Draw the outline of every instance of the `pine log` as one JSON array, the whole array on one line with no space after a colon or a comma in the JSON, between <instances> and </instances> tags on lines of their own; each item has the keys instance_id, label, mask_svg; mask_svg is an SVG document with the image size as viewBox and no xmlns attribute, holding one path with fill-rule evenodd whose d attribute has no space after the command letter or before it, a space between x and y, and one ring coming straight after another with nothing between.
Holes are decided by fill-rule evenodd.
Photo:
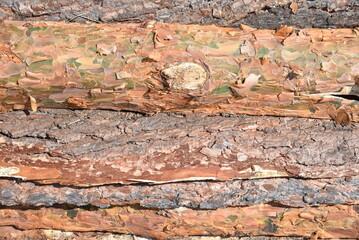
<instances>
[{"instance_id":1,"label":"pine log","mask_svg":"<svg viewBox=\"0 0 359 240\"><path fill-rule=\"evenodd\" d=\"M184 181L246 179L284 177L296 177L310 179L357 176L359 172L359 144L358 123L354 123L350 126L341 126L330 120L303 119L290 117L282 118L238 115L228 116L192 114L156 114L150 117L138 114L108 111L43 110L28 115L20 111L0 115L0 158L1 176L36 181L41 183L83 186L90 186L117 183L127 184L132 183L166 183Z\"/></svg>"},{"instance_id":2,"label":"pine log","mask_svg":"<svg viewBox=\"0 0 359 240\"><path fill-rule=\"evenodd\" d=\"M0 171L2 179L0 183L0 237L7 239L33 238L38 239L56 238L97 239L103 237L125 239L133 237L124 234L133 234L158 239L183 239L187 236L294 236L318 238L358 238L359 171L358 152L358 122L346 127L329 120L237 115L172 114L160 113L150 116L144 116L138 113L128 113L111 111L54 109L37 111L29 114L19 111L0 114Z\"/></svg>"},{"instance_id":3,"label":"pine log","mask_svg":"<svg viewBox=\"0 0 359 240\"><path fill-rule=\"evenodd\" d=\"M68 209L47 208L23 210L11 209L0 209L0 226L13 226L20 230L50 229L85 232L90 231L108 232L143 235L157 239L169 239L176 236L190 236L245 235L296 236L323 238L359 238L359 222L358 209L354 206L338 205L300 208L280 207L268 205L257 205L248 207L226 208L211 210L196 210L181 208L165 210L147 209L141 209L134 206L116 207L105 209L89 210L81 208Z\"/></svg>"},{"instance_id":4,"label":"pine log","mask_svg":"<svg viewBox=\"0 0 359 240\"><path fill-rule=\"evenodd\" d=\"M303 29L298 31L291 27L284 26L276 30L258 30L244 26L240 29L190 25L166 24L149 21L143 24L84 25L47 22L31 23L6 21L1 24L0 57L0 105L2 111L44 108L104 109L124 110L150 114L158 112L200 112L210 114L222 113L308 117L328 119L333 118L336 122L346 125L359 120L358 94L359 90L359 44L358 29Z\"/></svg>"},{"instance_id":5,"label":"pine log","mask_svg":"<svg viewBox=\"0 0 359 240\"><path fill-rule=\"evenodd\" d=\"M199 240L218 240L223 236L239 236L225 239L272 240L334 238L359 239L359 136L359 50L358 7L354 0L336 1L206 1L132 1L62 0L60 4L42 0L5 0L0 3L0 19L55 20L102 22L128 21L120 24L85 24L45 22L0 21L0 113L0 155L0 239L108 239L137 240L141 236L147 239L176 239ZM197 23L236 27L192 26L158 23L151 19L164 22ZM303 27L351 27L346 29L316 29ZM272 31L255 28L278 28ZM66 108L82 110L50 109L45 108Z\"/></svg>"},{"instance_id":6,"label":"pine log","mask_svg":"<svg viewBox=\"0 0 359 240\"><path fill-rule=\"evenodd\" d=\"M47 229L25 230L20 230L13 227L0 227L0 237L7 239L47 239L66 240L73 239L80 240L99 239L122 240L149 240L154 239L146 237L127 234L121 234L105 232L92 231L86 232L53 230ZM264 236L249 236L241 237L207 236L198 236L186 237L180 236L182 237L172 237L171 240L304 240L307 238L301 237L286 237ZM351 240L348 237L347 240Z\"/></svg>"},{"instance_id":7,"label":"pine log","mask_svg":"<svg viewBox=\"0 0 359 240\"><path fill-rule=\"evenodd\" d=\"M36 184L28 181L0 180L0 187L3 191L0 195L0 204L7 207L16 208L61 207L66 209L70 206L102 208L107 208L117 206L131 206L136 205L145 209L170 209L183 207L198 210L203 210L234 207L254 206L261 204L274 204L278 206L299 207L326 205L359 205L359 176L328 179L310 179L280 178L222 181L215 182L207 181L192 181L159 185L105 185L82 188L74 188L74 186L58 186Z\"/></svg>"}]
</instances>

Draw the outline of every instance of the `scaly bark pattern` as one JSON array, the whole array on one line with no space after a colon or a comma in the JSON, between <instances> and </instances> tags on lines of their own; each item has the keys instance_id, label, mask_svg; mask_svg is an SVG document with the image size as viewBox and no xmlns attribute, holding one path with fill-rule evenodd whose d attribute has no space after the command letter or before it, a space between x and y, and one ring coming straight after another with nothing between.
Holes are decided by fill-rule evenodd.
<instances>
[{"instance_id":1,"label":"scaly bark pattern","mask_svg":"<svg viewBox=\"0 0 359 240\"><path fill-rule=\"evenodd\" d=\"M147 117L138 114L109 111L95 111L48 110L32 113L28 116L23 112L13 112L0 115L0 172L2 177L14 177L46 183L58 183L66 185L88 186L115 183L163 183L183 181L218 180L284 177L315 178L325 178L357 176L359 172L359 144L358 123L354 123L350 126L342 126L328 120L247 116L229 116L190 114L168 114L162 113Z\"/></svg>"},{"instance_id":2,"label":"scaly bark pattern","mask_svg":"<svg viewBox=\"0 0 359 240\"><path fill-rule=\"evenodd\" d=\"M43 208L36 210L0 209L0 226L13 226L18 229L29 230L40 228L45 229L54 229L68 231L78 231L82 232L93 231L136 234L161 239L165 239L177 236L189 236L198 235L203 236L232 235L251 235L296 236L327 238L359 238L359 222L358 209L354 206L338 205L300 208L278 207L267 205L258 205L249 207L227 208L212 210L194 210L183 208L178 208L169 210L141 209L134 207L116 207L107 209L89 210L78 208L71 209Z\"/></svg>"},{"instance_id":3,"label":"scaly bark pattern","mask_svg":"<svg viewBox=\"0 0 359 240\"><path fill-rule=\"evenodd\" d=\"M298 31L291 27L281 27L276 30L259 30L244 26L240 29L205 26L190 26L175 24L165 24L149 21L143 24L118 24L108 25L52 23L48 22L32 23L4 21L1 25L0 56L0 107L5 111L20 109L30 109L35 110L39 107L55 108L96 109L111 109L133 111L151 114L161 112L244 113L258 115L292 116L333 119L339 123L346 125L359 120L358 88L359 50L358 29L338 29L334 30L314 29L303 29Z\"/></svg>"}]
</instances>

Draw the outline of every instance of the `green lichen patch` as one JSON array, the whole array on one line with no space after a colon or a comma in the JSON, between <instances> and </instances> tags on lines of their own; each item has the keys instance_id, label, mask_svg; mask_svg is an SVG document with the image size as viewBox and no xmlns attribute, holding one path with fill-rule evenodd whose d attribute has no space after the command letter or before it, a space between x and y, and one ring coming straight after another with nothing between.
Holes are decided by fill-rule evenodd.
<instances>
[{"instance_id":1,"label":"green lichen patch","mask_svg":"<svg viewBox=\"0 0 359 240\"><path fill-rule=\"evenodd\" d=\"M239 217L235 215L231 215L227 217L226 220L228 220L232 222L236 221L238 218Z\"/></svg>"},{"instance_id":2,"label":"green lichen patch","mask_svg":"<svg viewBox=\"0 0 359 240\"><path fill-rule=\"evenodd\" d=\"M226 93L230 93L230 89L228 88L231 86L225 85L227 86L222 86L218 88L213 91L213 94L218 95Z\"/></svg>"},{"instance_id":3,"label":"green lichen patch","mask_svg":"<svg viewBox=\"0 0 359 240\"><path fill-rule=\"evenodd\" d=\"M212 42L208 44L208 46L215 49L219 49L218 45L214 42Z\"/></svg>"},{"instance_id":4,"label":"green lichen patch","mask_svg":"<svg viewBox=\"0 0 359 240\"><path fill-rule=\"evenodd\" d=\"M267 55L268 55L269 51L269 49L265 47L261 47L258 51L257 56L257 58L262 58Z\"/></svg>"},{"instance_id":5,"label":"green lichen patch","mask_svg":"<svg viewBox=\"0 0 359 240\"><path fill-rule=\"evenodd\" d=\"M27 31L26 30L26 35L29 36L34 32L36 31L40 31L41 29L41 27L29 27Z\"/></svg>"},{"instance_id":6,"label":"green lichen patch","mask_svg":"<svg viewBox=\"0 0 359 240\"><path fill-rule=\"evenodd\" d=\"M99 87L104 78L104 72L88 71L84 70L80 70L79 72L82 79L81 84L86 88L92 88Z\"/></svg>"},{"instance_id":7,"label":"green lichen patch","mask_svg":"<svg viewBox=\"0 0 359 240\"><path fill-rule=\"evenodd\" d=\"M0 80L1 84L5 84L9 82L16 83L17 83L20 78L21 80L21 75L19 74L15 75L14 75L7 78L6 79L2 79Z\"/></svg>"},{"instance_id":8,"label":"green lichen patch","mask_svg":"<svg viewBox=\"0 0 359 240\"><path fill-rule=\"evenodd\" d=\"M78 59L74 58L70 58L72 59L68 59L67 62L74 65L76 68L80 68L78 67L82 64L81 63L76 61Z\"/></svg>"},{"instance_id":9,"label":"green lichen patch","mask_svg":"<svg viewBox=\"0 0 359 240\"><path fill-rule=\"evenodd\" d=\"M8 25L9 30L11 30L11 32L15 33L18 37L22 37L24 35L24 31L18 28L11 24Z\"/></svg>"},{"instance_id":10,"label":"green lichen patch","mask_svg":"<svg viewBox=\"0 0 359 240\"><path fill-rule=\"evenodd\" d=\"M31 65L30 63L29 69L31 72L38 73L47 73L47 74L52 72L52 65L53 59L48 59L50 60L46 60L32 63Z\"/></svg>"},{"instance_id":11,"label":"green lichen patch","mask_svg":"<svg viewBox=\"0 0 359 240\"><path fill-rule=\"evenodd\" d=\"M127 89L134 89L136 85L134 81L132 80L126 80L126 84L127 83L125 87Z\"/></svg>"}]
</instances>

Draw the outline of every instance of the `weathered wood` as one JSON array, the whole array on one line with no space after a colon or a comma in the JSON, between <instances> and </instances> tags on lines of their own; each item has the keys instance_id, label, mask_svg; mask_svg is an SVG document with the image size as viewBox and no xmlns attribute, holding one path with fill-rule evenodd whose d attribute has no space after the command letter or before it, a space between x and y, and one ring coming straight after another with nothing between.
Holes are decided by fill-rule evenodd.
<instances>
[{"instance_id":1,"label":"weathered wood","mask_svg":"<svg viewBox=\"0 0 359 240\"><path fill-rule=\"evenodd\" d=\"M343 205L299 208L279 207L268 205L257 205L248 207L226 208L214 210L203 210L203 211L180 208L167 210L141 209L134 207L116 207L107 209L89 210L78 208L69 210L54 208L43 208L34 210L0 209L0 226L13 226L18 229L29 230L40 228L45 229L54 229L68 231L95 231L121 233L128 233L151 237L158 239L164 239L176 236L192 236L205 235L209 236L226 235L258 235L281 236L298 236L328 238L357 238L359 234L359 217L356 207Z\"/></svg>"},{"instance_id":2,"label":"weathered wood","mask_svg":"<svg viewBox=\"0 0 359 240\"><path fill-rule=\"evenodd\" d=\"M0 59L1 78L0 83L0 105L4 111L14 109L30 109L35 110L39 107L90 109L111 109L133 111L151 114L159 112L243 113L261 115L291 116L334 119L339 123L346 125L359 120L358 88L359 50L358 29L339 29L335 30L303 29L298 32L290 27L282 27L276 31L272 30L258 30L243 26L243 29L221 28L210 26L187 26L175 24L169 25L150 21L144 24L87 25L56 23L30 23L5 21L2 25Z\"/></svg>"},{"instance_id":3,"label":"weathered wood","mask_svg":"<svg viewBox=\"0 0 359 240\"><path fill-rule=\"evenodd\" d=\"M333 122L313 119L237 116L227 117L216 115L211 116L195 114L186 115L174 114L156 114L150 117L144 117L139 114L108 111L45 110L27 115L23 112L15 112L0 115L0 156L1 176L19 178L41 182L83 186L117 183L161 183L181 181L218 180L283 177L322 178L353 176L358 175L359 167L358 151L359 147L358 123L344 127Z\"/></svg>"}]
</instances>

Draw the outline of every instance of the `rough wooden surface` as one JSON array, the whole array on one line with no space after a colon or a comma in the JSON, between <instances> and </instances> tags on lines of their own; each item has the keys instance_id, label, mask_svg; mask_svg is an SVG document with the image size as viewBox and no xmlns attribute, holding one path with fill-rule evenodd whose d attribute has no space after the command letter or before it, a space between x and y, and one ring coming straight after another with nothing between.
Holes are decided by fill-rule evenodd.
<instances>
[{"instance_id":1,"label":"rough wooden surface","mask_svg":"<svg viewBox=\"0 0 359 240\"><path fill-rule=\"evenodd\" d=\"M243 26L241 29L157 23L152 21L141 24L88 25L56 23L52 22L32 23L6 21L1 24L0 59L0 108L5 111L17 109L58 108L126 110L151 114L158 112L201 112L209 114L220 113L242 113L260 115L292 116L333 119L339 123L346 125L359 120L358 88L359 80L359 44L358 29L339 29L335 30L315 29L303 29L297 32L291 27L282 27L277 30L258 30Z\"/></svg>"},{"instance_id":2,"label":"rough wooden surface","mask_svg":"<svg viewBox=\"0 0 359 240\"><path fill-rule=\"evenodd\" d=\"M257 205L248 207L226 208L211 210L196 210L181 208L167 210L141 209L134 207L117 207L105 209L89 210L78 208L71 209L47 208L25 210L9 209L0 209L0 226L13 226L18 229L29 230L40 228L45 229L54 229L68 231L78 231L82 232L91 231L111 232L141 235L162 239L170 238L176 236L199 236L235 235L233 234L244 235L297 236L327 238L359 238L359 222L358 209L354 206L339 205L299 208L279 207L268 205Z\"/></svg>"},{"instance_id":3,"label":"rough wooden surface","mask_svg":"<svg viewBox=\"0 0 359 240\"><path fill-rule=\"evenodd\" d=\"M223 235L234 236L255 235L292 236L330 238L356 238L358 234L358 218L357 208L359 199L358 158L358 122L346 127L329 120L237 115L172 114L159 113L152 116L114 111L53 109L34 112L16 111L0 115L0 171L2 179L0 183L0 225L4 232L0 232L0 237L7 239L45 239L56 236L60 239L92 239L107 238L112 239L137 238L120 234L133 234L158 239L180 239L190 235L213 236Z\"/></svg>"},{"instance_id":4,"label":"rough wooden surface","mask_svg":"<svg viewBox=\"0 0 359 240\"><path fill-rule=\"evenodd\" d=\"M210 0L205 1L195 0L177 0L167 1L145 0L58 0L51 1L43 0L2 0L0 4L0 18L20 20L40 20L80 22L88 21L97 22L132 21L143 21L151 19L163 22L175 22L185 24L215 24L221 26L228 26L237 27L242 23L259 28L276 28L282 25L290 25L302 28L307 27L326 28L349 27L358 27L359 9L358 0L328 0L314 1L300 0L296 1L292 0Z\"/></svg>"},{"instance_id":5,"label":"rough wooden surface","mask_svg":"<svg viewBox=\"0 0 359 240\"><path fill-rule=\"evenodd\" d=\"M114 1L66 0L57 1L31 0L5 0L0 2L0 19L82 22L142 22L106 25L41 22L0 22L0 111L23 110L0 115L0 239L111 239L132 240L147 239L226 240L351 239L359 238L358 193L359 151L358 125L359 75L358 4L356 0L333 1L183 1ZM212 24L235 27L231 29L206 26L167 25L148 20L166 22ZM320 118L328 120L245 116L237 113L260 115L293 116ZM45 107L58 108L127 110L133 113L92 110L46 110ZM336 30L314 29L309 27L331 28L350 27ZM240 24L261 28L278 30L257 30Z\"/></svg>"},{"instance_id":6,"label":"rough wooden surface","mask_svg":"<svg viewBox=\"0 0 359 240\"><path fill-rule=\"evenodd\" d=\"M138 114L107 111L46 110L27 115L22 111L0 115L0 130L1 134L0 153L1 175L46 183L56 183L82 186L115 183L161 183L181 181L216 180L282 177L323 178L355 176L359 173L358 145L358 123L343 127L332 121L323 121L312 119L239 116L226 117L217 115L210 116L195 114L186 115L180 114L157 114L150 117Z\"/></svg>"},{"instance_id":7,"label":"rough wooden surface","mask_svg":"<svg viewBox=\"0 0 359 240\"><path fill-rule=\"evenodd\" d=\"M286 206L297 207L316 206L325 204L330 205L340 204L359 205L359 177L313 180L288 178L279 178L248 180L237 180L222 182L201 181L165 184L161 185L132 185L128 186L116 185L107 185L83 188L77 188L70 186L41 185L28 182L18 182L14 180L0 180L0 204L7 207L30 208L55 206L59 207L76 206L82 206L102 208L117 206L137 205L143 208L167 209L183 207L200 210L224 208L228 207L249 206L268 203Z\"/></svg>"},{"instance_id":8,"label":"rough wooden surface","mask_svg":"<svg viewBox=\"0 0 359 240\"><path fill-rule=\"evenodd\" d=\"M153 240L154 238L133 235L127 234L122 234L99 232L75 232L56 230L43 229L31 230L21 230L11 227L0 227L0 237L7 239L25 240L32 239L41 239L45 240L49 239L64 240L87 240L91 239L106 240ZM284 237L262 236L231 237L211 236L212 237L204 236L196 236L194 237L173 237L170 239L177 240L304 240L307 238L301 237ZM350 240L350 238L346 239Z\"/></svg>"}]
</instances>

